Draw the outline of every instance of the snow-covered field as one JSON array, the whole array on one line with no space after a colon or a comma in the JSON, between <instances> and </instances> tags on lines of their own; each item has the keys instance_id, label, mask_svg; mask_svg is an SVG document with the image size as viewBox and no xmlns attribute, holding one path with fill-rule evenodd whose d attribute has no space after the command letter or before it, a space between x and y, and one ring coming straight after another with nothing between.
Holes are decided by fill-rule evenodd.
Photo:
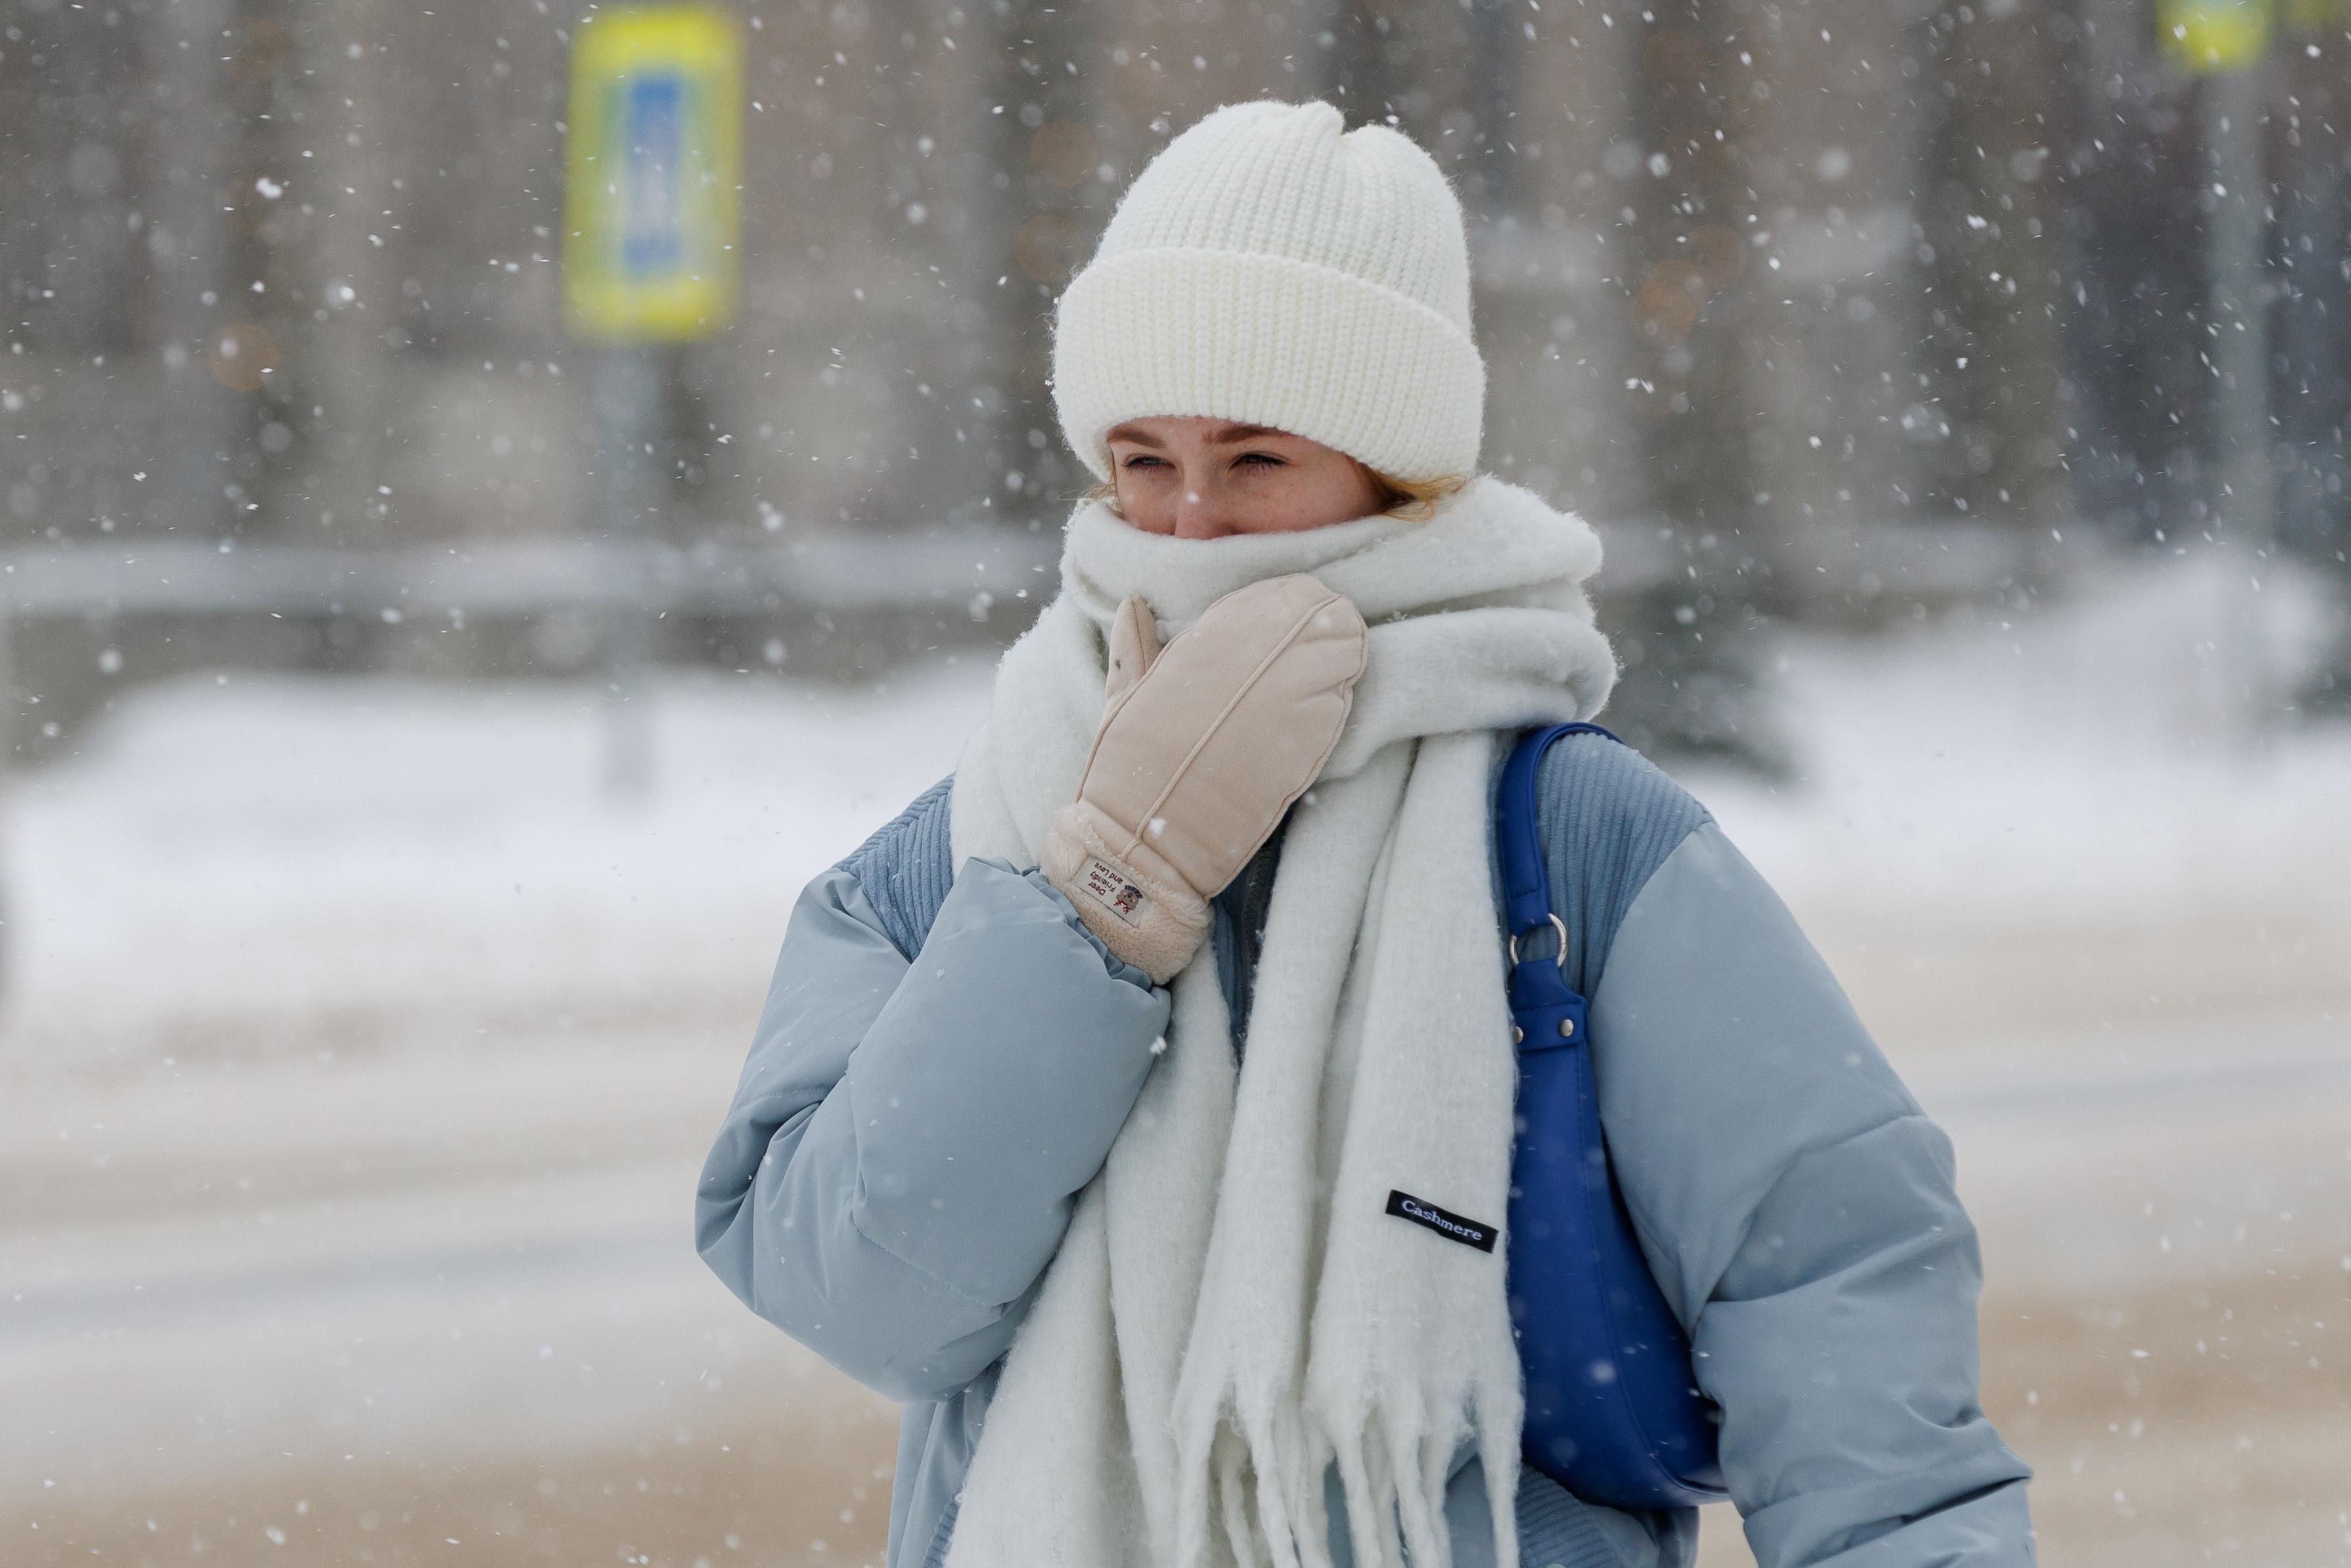
<instances>
[{"instance_id":1,"label":"snow-covered field","mask_svg":"<svg viewBox=\"0 0 2351 1568\"><path fill-rule=\"evenodd\" d=\"M601 789L602 699L590 689L230 677L140 690L68 762L16 781L0 814L6 944L0 1070L0 1562L851 1563L873 1560L884 1526L893 1414L740 1310L691 1254L690 1195L799 886L949 768L985 690L968 662L849 691L681 674L656 690L654 789L637 801ZM1871 643L1792 640L1778 678L1805 761L1800 786L1687 778L1790 900L1923 1099L1952 1130L1987 1254L1986 1403L2031 1460L2047 1561L2351 1563L2351 730L2252 737L2229 719L2216 637L2231 591L2217 568L2181 563L2006 626L1980 616ZM2283 658L2308 641L2316 604L2283 580L2262 601ZM1708 1526L1709 1563L1742 1558L1729 1514Z\"/></svg>"}]
</instances>

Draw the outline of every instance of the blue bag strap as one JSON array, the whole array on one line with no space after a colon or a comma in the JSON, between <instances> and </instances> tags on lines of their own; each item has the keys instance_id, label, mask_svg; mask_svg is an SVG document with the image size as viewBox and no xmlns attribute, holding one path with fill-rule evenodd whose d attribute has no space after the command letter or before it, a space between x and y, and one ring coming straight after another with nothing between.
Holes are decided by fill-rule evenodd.
<instances>
[{"instance_id":1,"label":"blue bag strap","mask_svg":"<svg viewBox=\"0 0 2351 1568\"><path fill-rule=\"evenodd\" d=\"M1527 1461L1583 1500L1634 1511L1690 1506L1723 1498L1711 1408L1695 1385L1688 1343L1649 1269L1608 1162L1599 1104L1587 999L1568 983L1569 933L1553 908L1538 812L1540 766L1552 744L1585 732L1623 743L1600 726L1579 722L1523 735L1506 759L1495 801L1495 836L1510 933L1509 998L1520 1071L1509 1219L1510 1311L1520 1329L1527 1406L1522 1438ZM1556 928L1557 952L1528 949L1546 925Z\"/></svg>"},{"instance_id":2,"label":"blue bag strap","mask_svg":"<svg viewBox=\"0 0 2351 1568\"><path fill-rule=\"evenodd\" d=\"M1495 831L1503 883L1505 913L1514 946L1556 921L1538 817L1538 789L1541 759L1552 745L1573 734L1595 734L1623 745L1614 733L1596 724L1578 722L1528 731L1516 744L1504 767L1497 797ZM1540 969L1549 969L1562 998L1512 996L1514 1007L1542 1001L1557 1001L1571 994L1563 977L1566 933L1562 925L1560 963L1537 967L1512 964L1514 993L1525 983L1540 984Z\"/></svg>"}]
</instances>

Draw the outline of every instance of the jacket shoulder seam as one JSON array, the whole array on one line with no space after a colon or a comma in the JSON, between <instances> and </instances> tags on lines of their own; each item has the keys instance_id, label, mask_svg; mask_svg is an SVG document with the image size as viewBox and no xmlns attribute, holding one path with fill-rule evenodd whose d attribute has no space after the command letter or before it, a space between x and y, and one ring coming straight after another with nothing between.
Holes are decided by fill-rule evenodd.
<instances>
[{"instance_id":1,"label":"jacket shoulder seam","mask_svg":"<svg viewBox=\"0 0 2351 1568\"><path fill-rule=\"evenodd\" d=\"M1727 1275L1733 1260L1745 1251L1766 1203L1804 1162L1907 1123L1921 1123L1939 1132L1941 1127L1920 1108L1880 1116L1861 1126L1792 1148L1771 1171L1769 1176L1755 1192L1753 1205L1739 1232L1739 1238L1725 1259L1724 1270ZM1709 1282L1708 1296L1697 1305L1700 1314L1715 1299L1714 1291L1721 1288L1721 1276ZM1676 1249L1677 1262L1682 1261Z\"/></svg>"}]
</instances>

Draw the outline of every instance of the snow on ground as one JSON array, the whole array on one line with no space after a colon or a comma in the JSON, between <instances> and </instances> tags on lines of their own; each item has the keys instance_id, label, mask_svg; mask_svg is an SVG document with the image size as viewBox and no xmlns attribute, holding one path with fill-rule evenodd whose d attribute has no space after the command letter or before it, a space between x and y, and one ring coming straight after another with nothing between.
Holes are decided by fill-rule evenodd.
<instances>
[{"instance_id":1,"label":"snow on ground","mask_svg":"<svg viewBox=\"0 0 2351 1568\"><path fill-rule=\"evenodd\" d=\"M1798 637L1782 649L1783 706L1804 754L1802 779L1777 792L1742 779L1687 779L1795 908L1889 1046L1902 1051L1961 1051L2014 1061L2039 1054L2034 1036L2050 1031L2176 1030L2180 1021L2285 1013L2314 1022L2343 1019L2351 946L2351 725L2255 733L2225 699L2248 669L2232 623L2246 603L2225 557L2135 567L2082 598L2010 622L1980 612L1939 624L1914 624L1882 642ZM2283 575L2264 584L2258 609L2275 687L2291 683L2326 628L2325 605L2310 584Z\"/></svg>"},{"instance_id":2,"label":"snow on ground","mask_svg":"<svg viewBox=\"0 0 2351 1568\"><path fill-rule=\"evenodd\" d=\"M799 886L950 768L983 691L981 671L965 665L844 692L713 676L664 680L654 697L655 779L647 799L617 798L603 787L607 710L592 687L241 676L137 690L74 759L20 781L6 811L8 1025L21 1050L110 1056L317 1042L318 1030L371 1039L382 1019L411 1031L418 1019L599 1017L684 1008L713 993L733 1003L764 977Z\"/></svg>"},{"instance_id":3,"label":"snow on ground","mask_svg":"<svg viewBox=\"0 0 2351 1568\"><path fill-rule=\"evenodd\" d=\"M0 1025L0 1561L32 1560L544 1562L869 1562L880 1539L890 1414L734 1303L691 1254L688 1202L798 888L950 768L984 698L985 670L967 661L851 689L677 674L653 693L654 789L635 801L603 791L601 697L572 686L231 676L139 690L64 763L14 780L0 812L7 943ZM1778 675L1803 777L1776 789L1715 772L1685 776L1797 911L1924 1102L1952 1131L1987 1255L1986 1400L2031 1460L2051 1559L2343 1563L2351 1173L2341 1107L2351 1086L2351 730L2304 729L2254 747L2224 716L2234 584L2210 560L2138 570L2008 627L1993 616L1920 623L1886 641L1790 638ZM2314 596L2285 579L2264 586L2263 622L2288 660L2317 624ZM1739 1562L1736 1534L1708 1521L1708 1565Z\"/></svg>"},{"instance_id":4,"label":"snow on ground","mask_svg":"<svg viewBox=\"0 0 2351 1568\"><path fill-rule=\"evenodd\" d=\"M1897 918L2064 918L2085 925L2142 917L2151 904L2285 903L2296 909L2351 910L2338 870L2351 861L2351 726L2257 739L2219 689L2232 679L2228 570L2221 560L2137 567L2079 602L2054 604L2015 624L1975 609L1938 624L1902 623L1886 640L1793 639L1780 656L1787 723L1801 739L1802 779L1778 795L1730 779L1701 782L1702 794L1798 904L1847 905ZM2278 680L2290 680L2314 632L2320 608L2308 586L2285 578L2269 591L2278 604L2268 627Z\"/></svg>"}]
</instances>

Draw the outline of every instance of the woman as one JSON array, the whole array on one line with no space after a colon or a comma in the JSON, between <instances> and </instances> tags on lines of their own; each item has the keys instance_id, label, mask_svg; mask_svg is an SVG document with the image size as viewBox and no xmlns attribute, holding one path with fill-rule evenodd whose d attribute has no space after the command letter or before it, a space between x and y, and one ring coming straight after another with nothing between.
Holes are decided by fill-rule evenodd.
<instances>
[{"instance_id":1,"label":"woman","mask_svg":"<svg viewBox=\"0 0 2351 1568\"><path fill-rule=\"evenodd\" d=\"M1138 179L1059 308L1055 391L1066 438L1105 484L1071 519L1060 596L1000 664L987 720L956 771L801 895L737 1095L702 1179L700 1251L750 1307L906 1406L891 1519L890 1568L1118 1568L1129 1564L1688 1564L1695 1511L1625 1513L1586 1502L1520 1458L1522 1396L1504 1261L1389 1207L1499 1221L1510 1199L1514 1071L1489 840L1493 769L1519 730L1596 713L1615 673L1583 590L1600 553L1586 526L1474 471L1483 408L1460 209L1426 153L1384 127L1349 131L1326 103L1222 109L1173 141ZM1886 1065L1786 912L1698 804L1633 752L1587 734L1547 754L1538 809L1573 982L1586 996L1611 1159L1651 1269L1691 1338L1696 1377L1720 1411L1720 1469L1764 1566L2029 1563L2026 1474L1977 1408L1974 1236L1952 1192L1949 1146Z\"/></svg>"}]
</instances>

